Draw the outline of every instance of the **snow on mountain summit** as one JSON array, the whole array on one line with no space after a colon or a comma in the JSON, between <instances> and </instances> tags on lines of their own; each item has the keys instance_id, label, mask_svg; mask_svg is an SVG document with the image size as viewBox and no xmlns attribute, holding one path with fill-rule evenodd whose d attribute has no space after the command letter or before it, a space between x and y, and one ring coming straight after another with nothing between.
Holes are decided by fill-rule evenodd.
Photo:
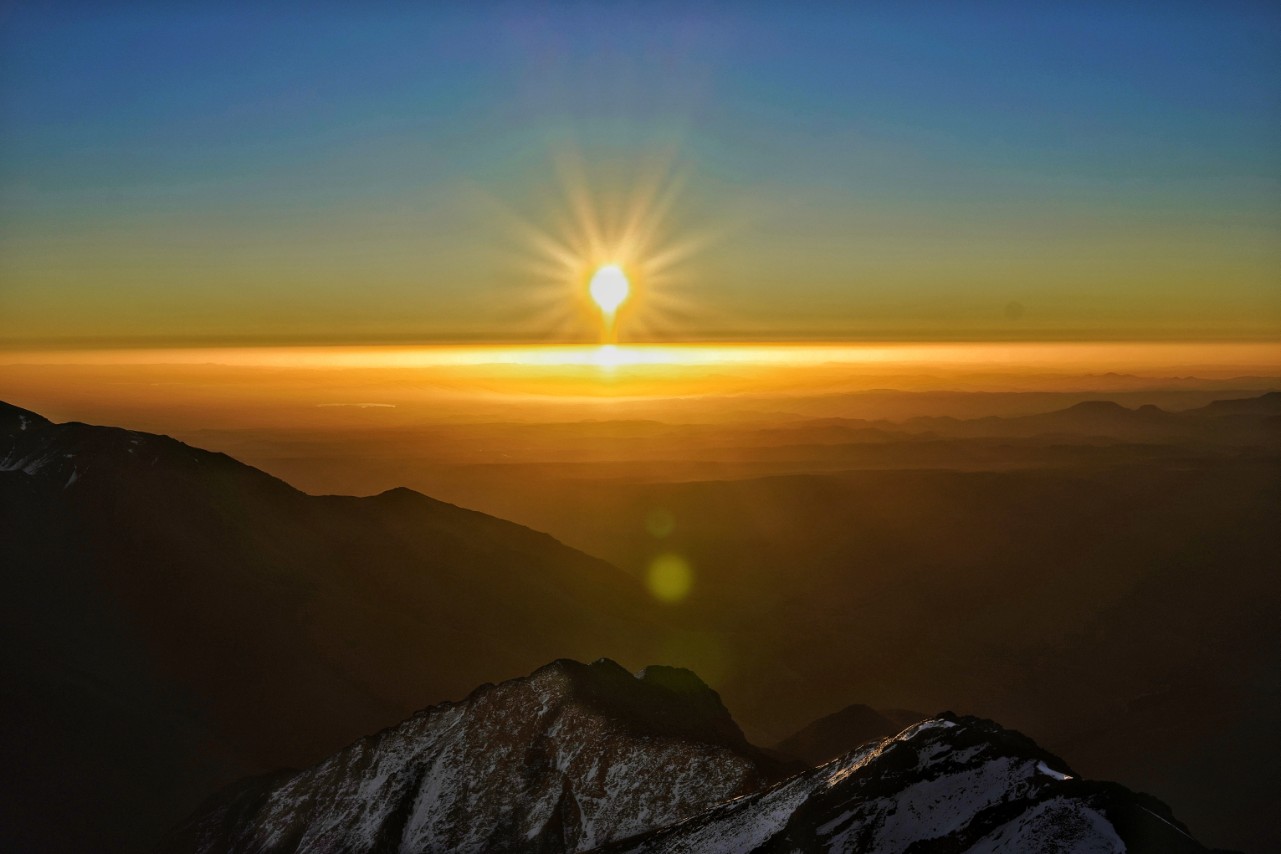
<instances>
[{"instance_id":1,"label":"snow on mountain summit","mask_svg":"<svg viewBox=\"0 0 1281 854\"><path fill-rule=\"evenodd\" d=\"M312 768L287 777L252 782L210 804L173 836L171 851L352 852L395 851L483 852L488 851L582 852L614 840L686 819L724 800L750 793L780 775L783 766L749 746L714 692L686 670L650 667L636 676L604 658L590 665L560 659L524 678L479 688L463 701L430 707L398 726L359 741Z\"/></svg>"},{"instance_id":2,"label":"snow on mountain summit","mask_svg":"<svg viewBox=\"0 0 1281 854\"><path fill-rule=\"evenodd\" d=\"M54 423L32 412L0 401L0 472L21 472L66 489L91 474L104 482L125 475L153 474L180 475L185 471L210 469L278 489L292 489L284 483L256 469L239 463L226 455L193 447L167 436L111 427L90 425L78 422Z\"/></svg>"},{"instance_id":3,"label":"snow on mountain summit","mask_svg":"<svg viewBox=\"0 0 1281 854\"><path fill-rule=\"evenodd\" d=\"M1121 854L1127 852L1205 852L1159 801L1116 785L1082 780L1060 759L1040 749L1030 739L985 720L943 713L768 789L727 803L685 822L603 848L612 854L738 854L744 852L864 852L868 854L1037 854Z\"/></svg>"},{"instance_id":4,"label":"snow on mountain summit","mask_svg":"<svg viewBox=\"0 0 1281 854\"><path fill-rule=\"evenodd\" d=\"M869 854L973 854L1205 852L1161 803L1115 784L1083 781L1066 763L1023 736L981 719L944 713L808 771L780 780L789 769L747 744L716 694L688 670L653 666L633 675L604 658L590 665L560 659L524 678L479 688L463 701L428 708L396 727L357 742L310 769L248 781L210 801L169 838L171 852L587 852L642 854L773 852L865 852Z\"/></svg>"}]
</instances>

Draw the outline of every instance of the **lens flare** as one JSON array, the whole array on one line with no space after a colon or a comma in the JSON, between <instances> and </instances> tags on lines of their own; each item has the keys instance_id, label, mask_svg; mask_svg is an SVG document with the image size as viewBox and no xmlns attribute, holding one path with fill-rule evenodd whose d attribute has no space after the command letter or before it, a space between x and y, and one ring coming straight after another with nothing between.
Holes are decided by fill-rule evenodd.
<instances>
[{"instance_id":1,"label":"lens flare","mask_svg":"<svg viewBox=\"0 0 1281 854\"><path fill-rule=\"evenodd\" d=\"M646 583L651 594L657 599L670 603L675 603L682 600L688 595L693 583L693 575L689 562L679 555L668 553L657 556L651 563L646 576Z\"/></svg>"}]
</instances>

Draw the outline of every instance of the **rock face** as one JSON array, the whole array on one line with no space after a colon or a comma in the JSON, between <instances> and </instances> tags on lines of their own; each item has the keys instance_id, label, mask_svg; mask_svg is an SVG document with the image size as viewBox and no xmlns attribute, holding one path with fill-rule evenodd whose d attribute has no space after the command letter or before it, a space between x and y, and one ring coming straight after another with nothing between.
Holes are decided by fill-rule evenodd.
<instances>
[{"instance_id":1,"label":"rock face","mask_svg":"<svg viewBox=\"0 0 1281 854\"><path fill-rule=\"evenodd\" d=\"M715 693L689 671L655 666L634 675L604 658L589 666L561 659L524 678L478 689L464 701L428 708L398 726L361 740L306 771L251 781L213 800L170 837L168 851L342 852L568 852L589 850L605 843L684 820L716 804L760 789L788 769L748 744Z\"/></svg>"},{"instance_id":2,"label":"rock face","mask_svg":"<svg viewBox=\"0 0 1281 854\"><path fill-rule=\"evenodd\" d=\"M1021 854L1056 852L1063 854L1120 854L1124 852L1205 852L1160 802L1113 784L1081 781L1062 760L1039 749L1031 740L988 721L944 713L759 793L721 805L691 820L603 848L604 852L734 854L741 852L827 852Z\"/></svg>"},{"instance_id":3,"label":"rock face","mask_svg":"<svg viewBox=\"0 0 1281 854\"><path fill-rule=\"evenodd\" d=\"M714 692L689 671L653 666L633 676L604 658L591 665L559 660L522 679L478 689L464 701L432 707L394 728L357 742L310 769L250 780L218 795L169 837L167 852L528 852L535 854L594 851L619 853L864 852L868 854L1033 854L1205 853L1163 803L1117 785L1082 780L1062 761L1023 736L985 720L943 713L816 768L800 772L749 746Z\"/></svg>"}]
</instances>

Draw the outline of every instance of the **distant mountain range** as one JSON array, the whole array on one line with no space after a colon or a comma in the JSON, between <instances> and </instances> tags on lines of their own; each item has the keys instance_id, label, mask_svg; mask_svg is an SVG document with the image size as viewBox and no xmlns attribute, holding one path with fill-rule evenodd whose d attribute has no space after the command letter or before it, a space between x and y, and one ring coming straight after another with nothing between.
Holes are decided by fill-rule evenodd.
<instances>
[{"instance_id":1,"label":"distant mountain range","mask_svg":"<svg viewBox=\"0 0 1281 854\"><path fill-rule=\"evenodd\" d=\"M950 437L1007 436L1031 436L1052 434L1093 435L1126 439L1200 439L1225 444L1277 443L1281 424L1281 392L1272 392L1254 398L1216 401L1206 406L1179 412L1170 412L1153 405L1129 408L1107 400L1081 402L1065 409L1043 414L1013 417L992 417L962 420L944 417L919 417L906 420L901 426L913 430L929 430Z\"/></svg>"},{"instance_id":2,"label":"distant mountain range","mask_svg":"<svg viewBox=\"0 0 1281 854\"><path fill-rule=\"evenodd\" d=\"M1216 401L1204 406L1174 412L1149 404L1131 408L1110 400L1085 400L1061 409L1035 414L961 418L950 416L913 416L900 420L848 418L822 418L799 421L794 427L763 430L759 440L770 447L799 442L822 444L861 442L882 443L912 437L960 439L1011 437L1094 436L1128 440L1200 439L1220 444L1277 444L1281 427L1281 392L1270 392L1256 397Z\"/></svg>"},{"instance_id":3,"label":"distant mountain range","mask_svg":"<svg viewBox=\"0 0 1281 854\"><path fill-rule=\"evenodd\" d=\"M559 660L524 678L478 689L464 701L426 709L400 725L359 741L307 770L246 781L210 801L170 836L164 848L170 854L376 852L674 852L867 852L871 854L947 854L951 852L1192 854L1205 851L1161 802L1116 785L1081 780L1064 761L1038 748L1031 740L988 721L942 714L866 744L820 767L785 776L786 766L749 746L714 693L689 671L649 667L633 677L610 660L587 665Z\"/></svg>"}]
</instances>

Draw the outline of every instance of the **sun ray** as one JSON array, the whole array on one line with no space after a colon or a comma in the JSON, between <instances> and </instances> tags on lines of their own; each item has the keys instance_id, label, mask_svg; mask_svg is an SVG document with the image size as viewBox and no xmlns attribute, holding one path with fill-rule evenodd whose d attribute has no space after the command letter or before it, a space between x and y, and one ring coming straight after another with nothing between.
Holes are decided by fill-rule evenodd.
<instances>
[{"instance_id":1,"label":"sun ray","mask_svg":"<svg viewBox=\"0 0 1281 854\"><path fill-rule=\"evenodd\" d=\"M691 319L699 317L697 258L728 233L723 223L718 227L695 215L689 196L690 172L682 162L679 143L665 143L623 165L586 156L582 148L570 140L560 140L550 153L550 189L537 207L519 211L495 199L487 199L514 242L510 268L522 283L522 294L517 300L528 323L540 324L537 338L565 335L569 340L667 340L687 335ZM592 279L602 268L612 264L624 271L628 284L627 300L611 312L604 312L591 293Z\"/></svg>"}]
</instances>

